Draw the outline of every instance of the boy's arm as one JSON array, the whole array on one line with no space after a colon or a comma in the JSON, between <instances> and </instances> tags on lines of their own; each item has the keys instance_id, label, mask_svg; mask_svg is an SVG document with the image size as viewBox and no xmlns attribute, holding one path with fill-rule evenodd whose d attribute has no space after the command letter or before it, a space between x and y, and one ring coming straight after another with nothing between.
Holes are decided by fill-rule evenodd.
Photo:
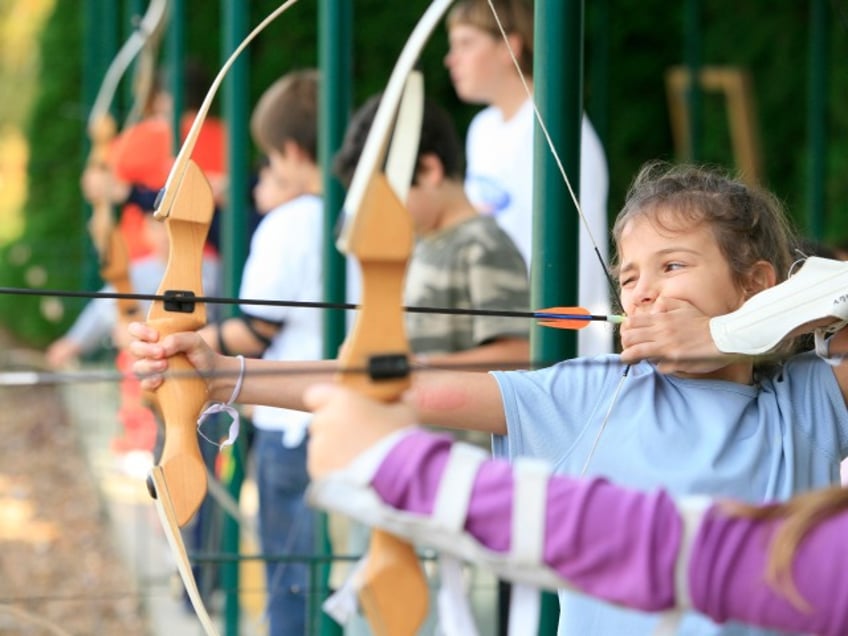
<instances>
[{"instance_id":1,"label":"boy's arm","mask_svg":"<svg viewBox=\"0 0 848 636\"><path fill-rule=\"evenodd\" d=\"M198 332L203 339L215 352L230 355L240 354L250 357L261 357L279 330L280 325L259 319L244 316L227 319L220 323L207 325Z\"/></svg>"},{"instance_id":2,"label":"boy's arm","mask_svg":"<svg viewBox=\"0 0 848 636\"><path fill-rule=\"evenodd\" d=\"M49 364L54 367L60 367L79 355L93 351L104 343L111 334L117 319L116 301L112 299L98 298L90 300L66 334L49 346L46 353ZM106 286L100 291L109 292L115 291L111 286Z\"/></svg>"},{"instance_id":3,"label":"boy's arm","mask_svg":"<svg viewBox=\"0 0 848 636\"><path fill-rule=\"evenodd\" d=\"M506 431L500 392L494 378L487 373L452 372L424 369L413 372L413 386L406 400L415 408L419 419L438 425L454 428L471 428L503 435ZM206 379L209 400L226 402L232 394L239 373L240 363L236 358L216 354L196 332L180 332L160 339L158 331L142 323L130 323L129 330L133 340L130 345L130 351L136 359L132 370L142 378L142 389L153 390L161 384L171 356L183 353L198 373ZM255 404L309 411L303 400L303 391L312 384L333 381L338 367L336 360L304 361L271 361L252 359L246 361L246 373L238 399L238 403Z\"/></svg>"}]
</instances>

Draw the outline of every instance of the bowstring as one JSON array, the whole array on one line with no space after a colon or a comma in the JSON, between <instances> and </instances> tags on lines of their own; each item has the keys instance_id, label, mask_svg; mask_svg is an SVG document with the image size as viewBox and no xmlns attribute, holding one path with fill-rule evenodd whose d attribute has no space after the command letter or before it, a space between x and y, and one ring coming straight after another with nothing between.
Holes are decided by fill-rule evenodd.
<instances>
[{"instance_id":1,"label":"bowstring","mask_svg":"<svg viewBox=\"0 0 848 636\"><path fill-rule=\"evenodd\" d=\"M620 308L624 310L618 289L609 267L601 255L597 242L563 165L561 159L535 100L533 93L522 71L520 63L510 44L508 35L503 25L492 0L487 0L487 2L526 95L532 107L536 123L541 131L552 157L565 184L572 202L578 214L582 226L588 237L609 285L610 289ZM626 377L628 377L631 365L627 364L624 369L615 389L610 403L592 445L579 476L583 477L587 472L592 459L596 451L602 435L606 428Z\"/></svg>"}]
</instances>

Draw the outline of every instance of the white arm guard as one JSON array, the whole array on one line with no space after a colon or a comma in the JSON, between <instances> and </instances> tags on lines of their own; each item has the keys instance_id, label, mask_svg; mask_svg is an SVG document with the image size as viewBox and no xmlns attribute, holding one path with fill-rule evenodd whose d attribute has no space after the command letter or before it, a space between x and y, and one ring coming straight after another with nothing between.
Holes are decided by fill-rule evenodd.
<instances>
[{"instance_id":1,"label":"white arm guard","mask_svg":"<svg viewBox=\"0 0 848 636\"><path fill-rule=\"evenodd\" d=\"M522 458L515 462L515 494L525 492L521 485L526 480L534 482L533 490L539 490L538 495L516 503L521 532L517 536L525 539L513 542L513 553L500 553L489 550L464 530L471 490L478 470L488 455L480 449L463 443L454 443L437 496L433 516L427 517L393 508L384 503L369 484L387 453L409 432L399 432L363 454L346 469L332 474L310 485L307 495L310 505L347 515L364 524L382 529L411 541L486 567L505 579L550 589L568 587L567 583L541 561L545 513L545 489L540 483L545 484L551 469L541 461ZM527 533L528 528L538 529L535 533ZM527 506L530 501L541 505Z\"/></svg>"},{"instance_id":2,"label":"white arm guard","mask_svg":"<svg viewBox=\"0 0 848 636\"><path fill-rule=\"evenodd\" d=\"M836 323L828 326L827 331L835 331L848 323L848 262L810 256L804 263L800 270L786 281L754 295L737 310L729 314L710 319L710 329L712 338L720 352L753 355L767 352L775 347L794 329L810 322L831 317ZM817 340L821 341L821 330L817 330Z\"/></svg>"},{"instance_id":3,"label":"white arm guard","mask_svg":"<svg viewBox=\"0 0 848 636\"><path fill-rule=\"evenodd\" d=\"M307 498L312 505L347 515L367 525L382 529L417 544L433 547L439 552L487 568L503 579L519 584L514 589L509 634L526 633L527 626L537 624L539 609L537 587L551 590L576 588L544 562L544 533L547 505L546 493L551 471L549 464L536 459L520 458L514 462L514 490L511 549L509 553L494 552L481 544L464 529L474 481L488 454L478 448L455 442L439 485L432 516L400 511L385 504L370 485L376 471L392 448L411 431L402 431L388 438L362 455L345 470L339 471L311 484ZM676 502L683 524L683 528L675 571L675 609L659 625L656 634L673 633L680 611L690 608L688 573L692 546L703 514L712 502L705 497L684 497ZM459 611L452 602L447 606L440 604L440 610ZM447 634L472 632L446 628Z\"/></svg>"}]
</instances>

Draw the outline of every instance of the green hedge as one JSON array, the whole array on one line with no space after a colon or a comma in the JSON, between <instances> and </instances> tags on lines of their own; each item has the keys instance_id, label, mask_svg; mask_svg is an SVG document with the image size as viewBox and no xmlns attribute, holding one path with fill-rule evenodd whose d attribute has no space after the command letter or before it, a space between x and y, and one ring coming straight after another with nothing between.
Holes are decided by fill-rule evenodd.
<instances>
[{"instance_id":1,"label":"green hedge","mask_svg":"<svg viewBox=\"0 0 848 636\"><path fill-rule=\"evenodd\" d=\"M30 151L28 171L29 193L24 212L26 227L21 241L4 247L0 256L0 285L19 287L44 287L80 290L84 279L81 263L85 261L84 217L78 182L82 167L83 127L84 116L79 98L81 84L82 18L77 3L59 2L41 35L41 80L27 129ZM19 338L33 344L43 343L65 327L81 305L77 303L61 303L55 299L4 295L0 299L0 322Z\"/></svg>"}]
</instances>

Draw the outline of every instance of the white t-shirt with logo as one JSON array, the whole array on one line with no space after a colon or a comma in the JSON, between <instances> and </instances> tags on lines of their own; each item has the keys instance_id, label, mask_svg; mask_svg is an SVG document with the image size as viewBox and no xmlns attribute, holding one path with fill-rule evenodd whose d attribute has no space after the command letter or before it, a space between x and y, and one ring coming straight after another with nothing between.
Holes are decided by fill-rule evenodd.
<instances>
[{"instance_id":1,"label":"white t-shirt with logo","mask_svg":"<svg viewBox=\"0 0 848 636\"><path fill-rule=\"evenodd\" d=\"M513 117L505 121L500 110L491 106L478 113L471 122L466 139L467 170L466 179L466 193L477 209L485 214L491 214L513 240L530 266L532 254L534 112L532 102L528 99ZM604 262L608 262L608 244L609 230L607 214L608 174L606 159L601 143L588 119L584 114L581 133L580 203ZM581 221L580 223L578 299L562 299L561 305L578 304L597 314L605 314L610 312L610 291L608 282ZM593 355L610 352L612 348L611 328L604 324L594 324L578 332L579 355Z\"/></svg>"}]
</instances>

